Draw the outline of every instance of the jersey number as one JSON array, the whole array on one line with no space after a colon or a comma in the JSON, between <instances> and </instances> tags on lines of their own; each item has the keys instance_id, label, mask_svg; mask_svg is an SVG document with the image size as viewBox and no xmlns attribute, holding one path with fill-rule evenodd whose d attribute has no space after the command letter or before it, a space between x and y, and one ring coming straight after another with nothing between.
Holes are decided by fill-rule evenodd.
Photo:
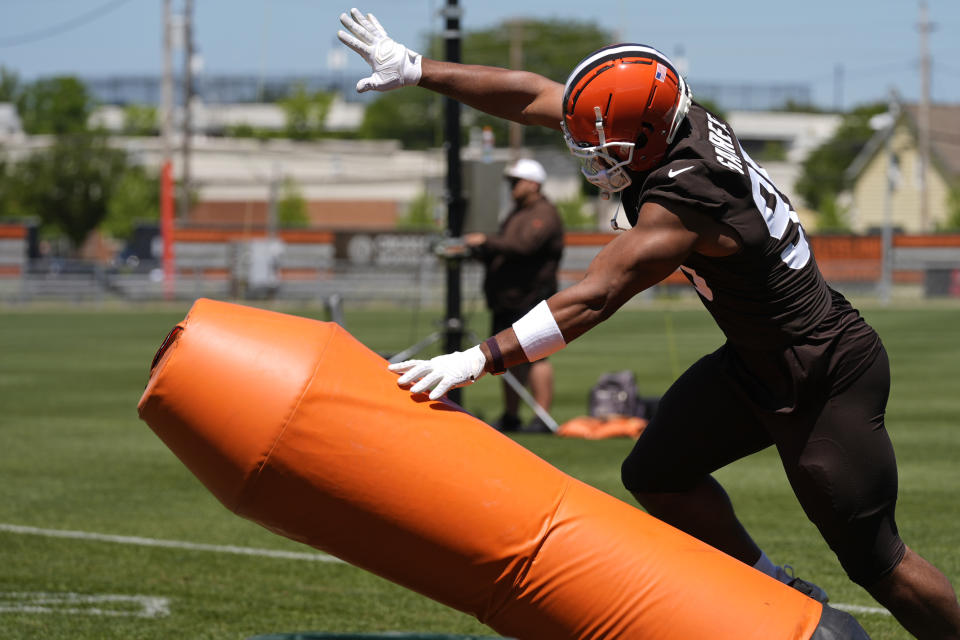
<instances>
[{"instance_id":1,"label":"jersey number","mask_svg":"<svg viewBox=\"0 0 960 640\"><path fill-rule=\"evenodd\" d=\"M798 239L796 243L789 243L780 254L781 260L790 268L795 270L800 269L808 263L810 258L810 249L798 216L770 181L765 172L757 166L745 151L743 151L752 185L753 198L772 238L781 239L789 227L791 221L797 225Z\"/></svg>"},{"instance_id":2,"label":"jersey number","mask_svg":"<svg viewBox=\"0 0 960 640\"><path fill-rule=\"evenodd\" d=\"M790 268L795 270L800 269L808 263L810 258L810 248L797 214L788 204L766 175L753 161L745 151L743 151L751 181L754 202L766 225L772 238L781 239L792 221L797 225L798 239L796 243L789 243L780 255L781 260ZM685 272L692 281L695 288L702 297L709 301L713 300L714 294L705 280L690 267L680 266L681 270Z\"/></svg>"}]
</instances>

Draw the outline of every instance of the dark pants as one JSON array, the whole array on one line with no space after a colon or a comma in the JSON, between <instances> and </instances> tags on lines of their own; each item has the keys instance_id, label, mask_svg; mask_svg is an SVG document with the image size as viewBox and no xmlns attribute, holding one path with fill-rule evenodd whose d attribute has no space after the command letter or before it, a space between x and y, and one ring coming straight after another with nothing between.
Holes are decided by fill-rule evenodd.
<instances>
[{"instance_id":1,"label":"dark pants","mask_svg":"<svg viewBox=\"0 0 960 640\"><path fill-rule=\"evenodd\" d=\"M897 493L897 473L894 452L883 422L890 384L889 363L885 350L850 384L839 393L822 395L786 414L762 409L751 400L728 369L727 345L692 365L665 393L654 417L623 464L622 476L625 487L635 493L683 492L692 488L715 470L773 444L777 448L790 483L808 518L816 525L852 580L868 586L895 569L906 549L898 534L894 516Z\"/></svg>"}]
</instances>

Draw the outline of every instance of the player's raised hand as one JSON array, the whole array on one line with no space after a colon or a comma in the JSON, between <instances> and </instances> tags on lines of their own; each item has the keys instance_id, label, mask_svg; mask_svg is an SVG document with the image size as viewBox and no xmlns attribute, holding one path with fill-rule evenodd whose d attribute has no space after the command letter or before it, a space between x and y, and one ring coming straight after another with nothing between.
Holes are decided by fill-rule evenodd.
<instances>
[{"instance_id":1,"label":"player's raised hand","mask_svg":"<svg viewBox=\"0 0 960 640\"><path fill-rule=\"evenodd\" d=\"M356 86L358 93L370 90L385 91L407 86L414 86L419 82L421 75L421 55L390 38L385 30L373 14L364 14L356 8L352 8L349 15L345 13L340 14L340 21L348 32L338 31L339 40L358 53L371 66L373 73L368 77L361 79Z\"/></svg>"},{"instance_id":2,"label":"player's raised hand","mask_svg":"<svg viewBox=\"0 0 960 640\"><path fill-rule=\"evenodd\" d=\"M415 394L428 392L431 400L438 400L451 389L465 386L474 382L484 374L485 357L478 345L463 352L456 352L435 357L430 360L410 360L388 366L391 371L404 374L397 380L400 386L412 385L409 390Z\"/></svg>"}]
</instances>

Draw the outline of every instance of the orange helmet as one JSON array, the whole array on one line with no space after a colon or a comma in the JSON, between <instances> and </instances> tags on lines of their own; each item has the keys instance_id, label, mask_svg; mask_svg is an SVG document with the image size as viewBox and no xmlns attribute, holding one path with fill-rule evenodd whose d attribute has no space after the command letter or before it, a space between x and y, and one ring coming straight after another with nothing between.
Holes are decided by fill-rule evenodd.
<instances>
[{"instance_id":1,"label":"orange helmet","mask_svg":"<svg viewBox=\"0 0 960 640\"><path fill-rule=\"evenodd\" d=\"M606 197L627 187L632 181L627 170L646 171L660 162L687 113L692 99L689 87L666 56L652 47L630 43L609 46L588 55L570 74L564 89L562 127L569 150L583 162L582 171L587 180L601 189L601 195Z\"/></svg>"}]
</instances>

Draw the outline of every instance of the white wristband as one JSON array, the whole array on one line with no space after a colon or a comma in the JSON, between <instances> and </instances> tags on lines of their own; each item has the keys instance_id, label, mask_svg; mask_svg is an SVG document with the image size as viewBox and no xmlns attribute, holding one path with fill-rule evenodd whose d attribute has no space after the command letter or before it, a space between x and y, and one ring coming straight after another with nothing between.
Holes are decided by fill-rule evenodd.
<instances>
[{"instance_id":1,"label":"white wristband","mask_svg":"<svg viewBox=\"0 0 960 640\"><path fill-rule=\"evenodd\" d=\"M565 347L566 343L552 313L544 300L512 325L523 351L529 361L533 362L548 356Z\"/></svg>"}]
</instances>

